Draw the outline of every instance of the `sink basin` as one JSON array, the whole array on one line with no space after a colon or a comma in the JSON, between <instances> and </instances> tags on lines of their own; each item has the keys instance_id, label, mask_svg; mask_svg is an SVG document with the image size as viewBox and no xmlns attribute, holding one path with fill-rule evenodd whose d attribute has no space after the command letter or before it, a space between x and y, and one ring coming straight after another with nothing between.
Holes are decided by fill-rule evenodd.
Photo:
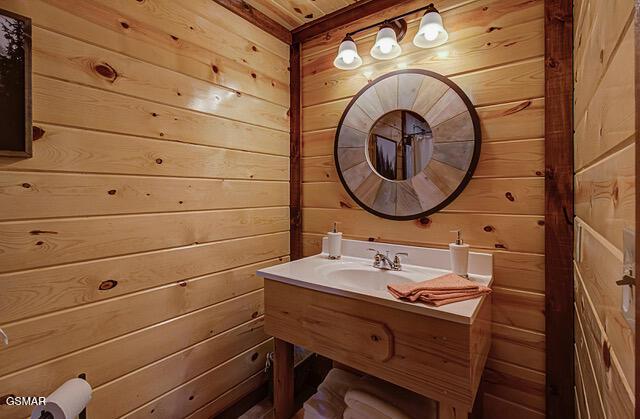
<instances>
[{"instance_id":1,"label":"sink basin","mask_svg":"<svg viewBox=\"0 0 640 419\"><path fill-rule=\"evenodd\" d=\"M415 267L407 268L401 271L382 270L365 265L361 262L348 261L340 264L322 266L315 268L318 276L325 278L327 284L332 284L339 287L366 291L368 290L385 291L388 284L396 284L410 282L419 282L431 276L429 270L417 269Z\"/></svg>"},{"instance_id":2,"label":"sink basin","mask_svg":"<svg viewBox=\"0 0 640 419\"><path fill-rule=\"evenodd\" d=\"M298 260L259 270L257 274L266 279L332 294L366 301L428 316L441 318L467 324L473 322L484 297L455 303L437 307L403 301L394 298L387 289L387 285L395 283L418 282L435 278L450 272L449 250L426 248L351 240L342 240L343 257L338 260L330 260L326 252ZM485 285L490 285L492 281L492 254L469 252L469 279ZM392 256L400 251L410 254L402 259L402 271L382 270L372 267L373 259L369 249L373 244L379 252L388 252ZM326 238L322 245L326 249Z\"/></svg>"}]
</instances>

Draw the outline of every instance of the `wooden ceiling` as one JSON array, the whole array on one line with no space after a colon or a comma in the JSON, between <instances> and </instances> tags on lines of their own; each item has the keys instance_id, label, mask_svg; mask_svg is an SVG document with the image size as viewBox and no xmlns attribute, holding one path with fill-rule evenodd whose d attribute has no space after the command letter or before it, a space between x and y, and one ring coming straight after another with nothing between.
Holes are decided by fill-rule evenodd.
<instances>
[{"instance_id":1,"label":"wooden ceiling","mask_svg":"<svg viewBox=\"0 0 640 419\"><path fill-rule=\"evenodd\" d=\"M281 24L289 30L294 29L306 23L354 3L361 0L244 0L249 4L272 19Z\"/></svg>"}]
</instances>

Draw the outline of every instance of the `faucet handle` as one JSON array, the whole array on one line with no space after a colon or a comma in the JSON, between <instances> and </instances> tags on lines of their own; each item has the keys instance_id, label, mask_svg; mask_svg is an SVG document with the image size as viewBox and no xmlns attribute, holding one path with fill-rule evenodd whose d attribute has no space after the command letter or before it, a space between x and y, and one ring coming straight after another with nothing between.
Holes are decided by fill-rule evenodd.
<instances>
[{"instance_id":1,"label":"faucet handle","mask_svg":"<svg viewBox=\"0 0 640 419\"><path fill-rule=\"evenodd\" d=\"M395 253L393 264L394 264L394 270L401 270L402 267L401 262L400 256L409 256L408 253L404 252L397 252L399 253Z\"/></svg>"},{"instance_id":2,"label":"faucet handle","mask_svg":"<svg viewBox=\"0 0 640 419\"><path fill-rule=\"evenodd\" d=\"M410 255L406 252L396 252L394 258L394 262L398 264L402 261L401 260L399 256L408 256Z\"/></svg>"}]
</instances>

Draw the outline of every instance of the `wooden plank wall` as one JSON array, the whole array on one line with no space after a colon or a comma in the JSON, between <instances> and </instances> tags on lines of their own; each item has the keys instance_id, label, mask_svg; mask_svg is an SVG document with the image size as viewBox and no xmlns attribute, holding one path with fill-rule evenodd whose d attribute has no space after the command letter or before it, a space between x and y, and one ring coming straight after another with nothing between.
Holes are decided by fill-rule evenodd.
<instances>
[{"instance_id":1,"label":"wooden plank wall","mask_svg":"<svg viewBox=\"0 0 640 419\"><path fill-rule=\"evenodd\" d=\"M9 347L0 347L0 395L46 395L66 380L84 372L95 390L87 415L92 418L208 418L262 384L265 356L274 343L263 331L262 281L255 276L256 269L289 259L289 46L211 1L130 0L0 0L0 7L33 18L33 91L35 138L33 159L0 159L0 327L9 335ZM25 416L29 410L0 405L1 418Z\"/></svg>"},{"instance_id":2,"label":"wooden plank wall","mask_svg":"<svg viewBox=\"0 0 640 419\"><path fill-rule=\"evenodd\" d=\"M453 240L450 230L461 228L468 243L479 250L495 254L495 269L493 343L484 378L486 391L484 407L487 418L519 417L544 418L545 349L544 334L544 21L543 0L522 1L516 0L441 0L436 2L450 34L448 44L431 50L416 49L411 42L421 15L409 16L409 34L401 43L403 54L392 62L373 61L369 55L375 34L370 32L358 37L357 43L365 64L354 72L334 69L332 62L345 27L303 43L302 60L303 142L302 146L304 250L306 254L318 253L322 236L336 220L347 237L418 245L442 247ZM420 220L404 222L384 220L359 209L342 187L335 171L333 157L333 141L339 118L352 97L371 80L385 73L402 68L423 68L446 75L463 88L475 105L481 118L483 141L480 162L474 177L461 196L441 212ZM418 2L409 1L392 9L399 14L419 6ZM366 18L348 26L352 30L373 22Z\"/></svg>"},{"instance_id":3,"label":"wooden plank wall","mask_svg":"<svg viewBox=\"0 0 640 419\"><path fill-rule=\"evenodd\" d=\"M577 410L582 418L633 418L635 380L634 333L621 315L621 288L614 283L623 275L622 239L624 227L635 228L635 112L633 0L576 0L574 7L575 35L574 49L575 127L575 207L576 251L574 256L575 288L575 342Z\"/></svg>"}]
</instances>

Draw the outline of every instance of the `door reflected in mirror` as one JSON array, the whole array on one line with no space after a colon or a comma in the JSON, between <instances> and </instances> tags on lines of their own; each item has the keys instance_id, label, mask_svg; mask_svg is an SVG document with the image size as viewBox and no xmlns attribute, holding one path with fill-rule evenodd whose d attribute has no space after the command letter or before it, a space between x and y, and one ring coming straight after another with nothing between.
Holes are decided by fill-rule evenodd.
<instances>
[{"instance_id":1,"label":"door reflected in mirror","mask_svg":"<svg viewBox=\"0 0 640 419\"><path fill-rule=\"evenodd\" d=\"M417 113L407 110L395 110L385 114L376 121L369 134L367 152L369 162L378 175L388 180L399 181L410 179L422 172L429 163L433 154L433 138L431 128L424 118Z\"/></svg>"}]
</instances>

